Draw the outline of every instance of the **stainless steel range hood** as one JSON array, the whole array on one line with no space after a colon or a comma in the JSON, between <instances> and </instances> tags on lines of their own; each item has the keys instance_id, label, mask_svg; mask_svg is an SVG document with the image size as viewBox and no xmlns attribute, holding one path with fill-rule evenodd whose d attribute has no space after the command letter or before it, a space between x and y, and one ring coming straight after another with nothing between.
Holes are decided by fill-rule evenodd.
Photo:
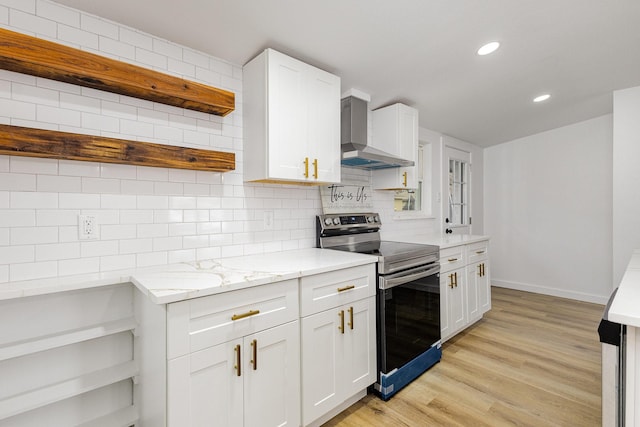
<instances>
[{"instance_id":1,"label":"stainless steel range hood","mask_svg":"<svg viewBox=\"0 0 640 427\"><path fill-rule=\"evenodd\" d=\"M414 162L400 158L367 145L368 139L367 124L368 102L353 96L345 97L341 102L341 131L342 165L366 169L379 169L400 167L407 166L414 166Z\"/></svg>"}]
</instances>

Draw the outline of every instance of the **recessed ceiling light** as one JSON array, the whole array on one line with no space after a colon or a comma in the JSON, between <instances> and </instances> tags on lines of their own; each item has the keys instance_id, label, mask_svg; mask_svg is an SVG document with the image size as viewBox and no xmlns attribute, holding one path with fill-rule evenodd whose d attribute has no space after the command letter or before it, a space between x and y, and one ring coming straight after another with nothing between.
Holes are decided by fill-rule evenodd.
<instances>
[{"instance_id":1,"label":"recessed ceiling light","mask_svg":"<svg viewBox=\"0 0 640 427\"><path fill-rule=\"evenodd\" d=\"M538 96L533 99L533 102L537 103L542 102L548 100L551 96L551 95L547 93L548 94L543 94Z\"/></svg>"},{"instance_id":2,"label":"recessed ceiling light","mask_svg":"<svg viewBox=\"0 0 640 427\"><path fill-rule=\"evenodd\" d=\"M499 42L495 41L487 43L478 49L477 54L482 56L487 55L493 52L499 48L500 44Z\"/></svg>"}]
</instances>

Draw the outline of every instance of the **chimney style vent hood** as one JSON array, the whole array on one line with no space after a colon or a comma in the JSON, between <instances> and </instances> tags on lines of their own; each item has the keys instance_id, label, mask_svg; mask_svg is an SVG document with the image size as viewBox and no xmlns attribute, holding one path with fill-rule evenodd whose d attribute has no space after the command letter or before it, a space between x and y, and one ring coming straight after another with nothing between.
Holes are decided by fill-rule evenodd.
<instances>
[{"instance_id":1,"label":"chimney style vent hood","mask_svg":"<svg viewBox=\"0 0 640 427\"><path fill-rule=\"evenodd\" d=\"M347 166L365 169L380 169L411 166L414 166L415 162L400 158L367 145L368 139L367 121L368 105L367 101L361 99L354 96L350 96L342 99L341 104L341 129L342 165Z\"/></svg>"}]
</instances>

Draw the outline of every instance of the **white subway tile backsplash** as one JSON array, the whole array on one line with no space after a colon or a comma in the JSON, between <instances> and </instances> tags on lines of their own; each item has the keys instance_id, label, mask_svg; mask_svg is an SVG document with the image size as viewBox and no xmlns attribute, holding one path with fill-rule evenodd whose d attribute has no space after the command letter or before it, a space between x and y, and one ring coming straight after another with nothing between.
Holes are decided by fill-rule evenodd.
<instances>
[{"instance_id":1,"label":"white subway tile backsplash","mask_svg":"<svg viewBox=\"0 0 640 427\"><path fill-rule=\"evenodd\" d=\"M36 110L36 116L38 121L53 123L60 125L64 125L77 127L81 127L81 113L77 111L43 105L37 105Z\"/></svg>"},{"instance_id":2,"label":"white subway tile backsplash","mask_svg":"<svg viewBox=\"0 0 640 427\"><path fill-rule=\"evenodd\" d=\"M119 35L119 27L114 23L108 22L104 20L91 15L81 14L81 28L91 32L97 34L115 39L117 39Z\"/></svg>"},{"instance_id":3,"label":"white subway tile backsplash","mask_svg":"<svg viewBox=\"0 0 640 427\"><path fill-rule=\"evenodd\" d=\"M136 256L133 254L124 255L104 256L100 257L100 271L109 271L127 269L135 268L136 264Z\"/></svg>"},{"instance_id":4,"label":"white subway tile backsplash","mask_svg":"<svg viewBox=\"0 0 640 427\"><path fill-rule=\"evenodd\" d=\"M118 99L114 101L104 100L101 101L101 110L102 114L122 119L135 120L137 117L137 108L131 105L127 105L120 103Z\"/></svg>"},{"instance_id":5,"label":"white subway tile backsplash","mask_svg":"<svg viewBox=\"0 0 640 427\"><path fill-rule=\"evenodd\" d=\"M59 195L60 206L59 207L63 209L95 209L100 208L100 194L87 194L63 193Z\"/></svg>"},{"instance_id":6,"label":"white subway tile backsplash","mask_svg":"<svg viewBox=\"0 0 640 427\"><path fill-rule=\"evenodd\" d=\"M183 222L184 215L182 210L158 210L154 212L154 223L164 223Z\"/></svg>"},{"instance_id":7,"label":"white subway tile backsplash","mask_svg":"<svg viewBox=\"0 0 640 427\"><path fill-rule=\"evenodd\" d=\"M111 241L84 241L80 243L81 257L96 257L108 255L115 255L119 253L119 246L118 241L113 240Z\"/></svg>"},{"instance_id":8,"label":"white subway tile backsplash","mask_svg":"<svg viewBox=\"0 0 640 427\"><path fill-rule=\"evenodd\" d=\"M184 196L178 197L172 196L174 197L169 197L169 209L191 209L196 208L197 204L196 197L192 196Z\"/></svg>"},{"instance_id":9,"label":"white subway tile backsplash","mask_svg":"<svg viewBox=\"0 0 640 427\"><path fill-rule=\"evenodd\" d=\"M37 187L36 181L36 177L34 175L15 173L8 173L0 172L0 190L11 191L35 191Z\"/></svg>"},{"instance_id":10,"label":"white subway tile backsplash","mask_svg":"<svg viewBox=\"0 0 640 427\"><path fill-rule=\"evenodd\" d=\"M135 224L123 224L121 225L100 225L100 238L103 240L130 239L137 238L137 229Z\"/></svg>"},{"instance_id":11,"label":"white subway tile backsplash","mask_svg":"<svg viewBox=\"0 0 640 427\"><path fill-rule=\"evenodd\" d=\"M131 45L118 41L108 37L100 36L99 39L99 48L102 53L110 54L116 57L121 58L127 60L135 60L135 47Z\"/></svg>"},{"instance_id":12,"label":"white subway tile backsplash","mask_svg":"<svg viewBox=\"0 0 640 427\"><path fill-rule=\"evenodd\" d=\"M164 237L168 236L168 224L164 223L160 224L137 224L137 238L151 238Z\"/></svg>"},{"instance_id":13,"label":"white subway tile backsplash","mask_svg":"<svg viewBox=\"0 0 640 427\"><path fill-rule=\"evenodd\" d=\"M0 228L0 246L8 246L10 243L10 229L8 228Z\"/></svg>"},{"instance_id":14,"label":"white subway tile backsplash","mask_svg":"<svg viewBox=\"0 0 640 427\"><path fill-rule=\"evenodd\" d=\"M102 163L100 166L100 177L103 178L126 179L135 180L137 173L136 168L133 166L124 164L120 164Z\"/></svg>"},{"instance_id":15,"label":"white subway tile backsplash","mask_svg":"<svg viewBox=\"0 0 640 427\"><path fill-rule=\"evenodd\" d=\"M10 265L9 273L10 281L17 281L30 280L49 277L54 277L58 275L57 262L53 261L48 261L46 262L22 263Z\"/></svg>"},{"instance_id":16,"label":"white subway tile backsplash","mask_svg":"<svg viewBox=\"0 0 640 427\"><path fill-rule=\"evenodd\" d=\"M44 18L52 20L61 24L66 24L76 28L80 26L80 13L77 11L67 7L50 2L52 1L37 0L36 7L36 14Z\"/></svg>"},{"instance_id":17,"label":"white subway tile backsplash","mask_svg":"<svg viewBox=\"0 0 640 427\"><path fill-rule=\"evenodd\" d=\"M36 14L36 0L0 0L0 4L1 4L9 8L21 10L28 13L32 14Z\"/></svg>"},{"instance_id":18,"label":"white subway tile backsplash","mask_svg":"<svg viewBox=\"0 0 640 427\"><path fill-rule=\"evenodd\" d=\"M10 233L10 245L26 245L37 244L58 243L58 227L12 227Z\"/></svg>"},{"instance_id":19,"label":"white subway tile backsplash","mask_svg":"<svg viewBox=\"0 0 640 427\"><path fill-rule=\"evenodd\" d=\"M214 247L208 246L210 247L196 248L196 260L204 260L211 259L213 260L221 258L221 252L219 247Z\"/></svg>"},{"instance_id":20,"label":"white subway tile backsplash","mask_svg":"<svg viewBox=\"0 0 640 427\"><path fill-rule=\"evenodd\" d=\"M162 265L166 265L168 262L168 252L148 252L146 253L136 253L136 261L137 267L145 267Z\"/></svg>"},{"instance_id":21,"label":"white subway tile backsplash","mask_svg":"<svg viewBox=\"0 0 640 427\"><path fill-rule=\"evenodd\" d=\"M106 117L102 115L87 112L83 112L81 115L81 123L83 128L111 132L119 132L120 128L120 123L119 119L111 117Z\"/></svg>"},{"instance_id":22,"label":"white subway tile backsplash","mask_svg":"<svg viewBox=\"0 0 640 427\"><path fill-rule=\"evenodd\" d=\"M62 176L42 175L37 175L37 191L44 192L58 192L62 193L79 192L81 191L81 178L79 177Z\"/></svg>"},{"instance_id":23,"label":"white subway tile backsplash","mask_svg":"<svg viewBox=\"0 0 640 427\"><path fill-rule=\"evenodd\" d=\"M39 245L36 247L35 258L36 261L45 261L80 258L80 244L76 242L72 243L62 243Z\"/></svg>"},{"instance_id":24,"label":"white subway tile backsplash","mask_svg":"<svg viewBox=\"0 0 640 427\"><path fill-rule=\"evenodd\" d=\"M60 260L58 263L59 275L63 276L70 275L96 273L100 271L100 258L95 257L93 258L84 258L64 260Z\"/></svg>"},{"instance_id":25,"label":"white subway tile backsplash","mask_svg":"<svg viewBox=\"0 0 640 427\"><path fill-rule=\"evenodd\" d=\"M187 78L191 78L195 77L195 67L193 65L177 59L169 57L168 60L167 67L169 72L183 76Z\"/></svg>"},{"instance_id":26,"label":"white subway tile backsplash","mask_svg":"<svg viewBox=\"0 0 640 427\"><path fill-rule=\"evenodd\" d=\"M153 249L153 241L150 237L146 239L127 239L119 241L120 249L120 254L133 254L147 252L151 252Z\"/></svg>"},{"instance_id":27,"label":"white subway tile backsplash","mask_svg":"<svg viewBox=\"0 0 640 427\"><path fill-rule=\"evenodd\" d=\"M121 210L119 215L120 223L125 224L149 224L153 223L153 210Z\"/></svg>"},{"instance_id":28,"label":"white subway tile backsplash","mask_svg":"<svg viewBox=\"0 0 640 427\"><path fill-rule=\"evenodd\" d=\"M11 96L14 100L32 103L36 103L53 106L59 106L59 92L53 90L17 83L13 83L11 86Z\"/></svg>"},{"instance_id":29,"label":"white subway tile backsplash","mask_svg":"<svg viewBox=\"0 0 640 427\"><path fill-rule=\"evenodd\" d=\"M101 209L132 209L136 208L137 204L137 197L133 195L104 194L99 197L101 197Z\"/></svg>"},{"instance_id":30,"label":"white subway tile backsplash","mask_svg":"<svg viewBox=\"0 0 640 427\"><path fill-rule=\"evenodd\" d=\"M152 52L148 49L136 47L135 52L135 58L137 62L149 67L150 68L163 69L167 69L167 57L163 55L156 53Z\"/></svg>"},{"instance_id":31,"label":"white subway tile backsplash","mask_svg":"<svg viewBox=\"0 0 640 427\"><path fill-rule=\"evenodd\" d=\"M119 30L119 41L138 47L149 50L153 49L153 38L143 33L122 26Z\"/></svg>"},{"instance_id":32,"label":"white subway tile backsplash","mask_svg":"<svg viewBox=\"0 0 640 427\"><path fill-rule=\"evenodd\" d=\"M36 213L36 226L76 226L78 221L78 215L80 214L80 210L66 210L60 209L54 210L40 209L35 211Z\"/></svg>"},{"instance_id":33,"label":"white subway tile backsplash","mask_svg":"<svg viewBox=\"0 0 640 427\"><path fill-rule=\"evenodd\" d=\"M10 170L10 160L11 156L5 155L0 155L0 172L9 172Z\"/></svg>"},{"instance_id":34,"label":"white subway tile backsplash","mask_svg":"<svg viewBox=\"0 0 640 427\"><path fill-rule=\"evenodd\" d=\"M174 250L168 252L168 263L172 263L191 262L196 260L196 249L184 249L182 250Z\"/></svg>"},{"instance_id":35,"label":"white subway tile backsplash","mask_svg":"<svg viewBox=\"0 0 640 427\"><path fill-rule=\"evenodd\" d=\"M16 263L35 262L35 246L31 245L24 245L22 246L4 246L0 247L0 259L2 264L11 264Z\"/></svg>"},{"instance_id":36,"label":"white subway tile backsplash","mask_svg":"<svg viewBox=\"0 0 640 427\"><path fill-rule=\"evenodd\" d=\"M58 193L25 192L15 191L10 193L10 207L15 209L30 208L58 208Z\"/></svg>"},{"instance_id":37,"label":"white subway tile backsplash","mask_svg":"<svg viewBox=\"0 0 640 427\"><path fill-rule=\"evenodd\" d=\"M58 160L43 158L25 157L17 156L10 156L10 169L12 172L19 173L45 174L58 175Z\"/></svg>"},{"instance_id":38,"label":"white subway tile backsplash","mask_svg":"<svg viewBox=\"0 0 640 427\"><path fill-rule=\"evenodd\" d=\"M196 235L196 223L174 223L169 225L168 232L169 230L169 236L181 236Z\"/></svg>"},{"instance_id":39,"label":"white subway tile backsplash","mask_svg":"<svg viewBox=\"0 0 640 427\"><path fill-rule=\"evenodd\" d=\"M9 21L10 25L15 27L35 34L52 38L56 37L57 24L52 20L39 17L31 13L26 13L20 10L14 10L10 10L9 17Z\"/></svg>"},{"instance_id":40,"label":"white subway tile backsplash","mask_svg":"<svg viewBox=\"0 0 640 427\"><path fill-rule=\"evenodd\" d=\"M169 205L169 197L167 196L143 195L137 197L137 205L138 209L168 209Z\"/></svg>"},{"instance_id":41,"label":"white subway tile backsplash","mask_svg":"<svg viewBox=\"0 0 640 427\"><path fill-rule=\"evenodd\" d=\"M210 193L210 186L206 184L202 184L184 183L184 192L185 196L208 196Z\"/></svg>"},{"instance_id":42,"label":"white subway tile backsplash","mask_svg":"<svg viewBox=\"0 0 640 427\"><path fill-rule=\"evenodd\" d=\"M92 177L96 177L100 176L100 164L98 163L77 161L67 160L59 160L59 175L77 176Z\"/></svg>"},{"instance_id":43,"label":"white subway tile backsplash","mask_svg":"<svg viewBox=\"0 0 640 427\"><path fill-rule=\"evenodd\" d=\"M4 100L0 104L0 116L8 117L14 119L35 120L36 116L36 105L26 102L11 100L2 99Z\"/></svg>"},{"instance_id":44,"label":"white subway tile backsplash","mask_svg":"<svg viewBox=\"0 0 640 427\"><path fill-rule=\"evenodd\" d=\"M82 191L85 193L120 193L120 180L116 179L96 178L82 177Z\"/></svg>"},{"instance_id":45,"label":"white subway tile backsplash","mask_svg":"<svg viewBox=\"0 0 640 427\"><path fill-rule=\"evenodd\" d=\"M148 181L126 180L121 180L121 191L123 194L144 195L146 194L149 195L153 194L154 190L153 182Z\"/></svg>"},{"instance_id":46,"label":"white subway tile backsplash","mask_svg":"<svg viewBox=\"0 0 640 427\"><path fill-rule=\"evenodd\" d=\"M36 226L36 211L32 209L27 210L17 209L6 210L2 209L4 210L0 210L0 225L3 227L21 227Z\"/></svg>"},{"instance_id":47,"label":"white subway tile backsplash","mask_svg":"<svg viewBox=\"0 0 640 427\"><path fill-rule=\"evenodd\" d=\"M159 195L184 195L184 187L182 183L158 182L154 182L154 194Z\"/></svg>"},{"instance_id":48,"label":"white subway tile backsplash","mask_svg":"<svg viewBox=\"0 0 640 427\"><path fill-rule=\"evenodd\" d=\"M0 283L5 283L9 281L9 265L0 265ZM0 7L0 23L4 21L1 21L2 17L1 9Z\"/></svg>"},{"instance_id":49,"label":"white subway tile backsplash","mask_svg":"<svg viewBox=\"0 0 640 427\"><path fill-rule=\"evenodd\" d=\"M169 57L176 59L183 60L183 48L176 44L169 42L165 40L154 38L153 43L152 50L157 53ZM188 61L185 59L186 62L190 62Z\"/></svg>"},{"instance_id":50,"label":"white subway tile backsplash","mask_svg":"<svg viewBox=\"0 0 640 427\"><path fill-rule=\"evenodd\" d=\"M99 38L96 34L86 31L85 31L73 26L62 25L58 25L58 36L59 40L64 42L69 45L76 45L85 48L98 49L99 45Z\"/></svg>"},{"instance_id":51,"label":"white subway tile backsplash","mask_svg":"<svg viewBox=\"0 0 640 427\"><path fill-rule=\"evenodd\" d=\"M173 250L182 249L182 236L173 236L171 237L159 237L153 239L153 251L168 251Z\"/></svg>"}]
</instances>

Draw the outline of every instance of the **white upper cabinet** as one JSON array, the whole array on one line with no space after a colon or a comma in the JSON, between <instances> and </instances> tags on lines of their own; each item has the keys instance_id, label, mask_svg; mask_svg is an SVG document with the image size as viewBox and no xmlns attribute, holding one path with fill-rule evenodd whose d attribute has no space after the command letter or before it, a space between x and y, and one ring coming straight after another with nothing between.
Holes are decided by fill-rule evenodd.
<instances>
[{"instance_id":1,"label":"white upper cabinet","mask_svg":"<svg viewBox=\"0 0 640 427\"><path fill-rule=\"evenodd\" d=\"M418 148L418 110L400 103L372 111L372 133L371 146L406 160L416 161ZM417 187L418 175L415 166L373 170L372 181L374 189L409 189Z\"/></svg>"},{"instance_id":2,"label":"white upper cabinet","mask_svg":"<svg viewBox=\"0 0 640 427\"><path fill-rule=\"evenodd\" d=\"M271 49L267 49L243 67L243 91L244 159L243 172L245 181L317 184L340 182L340 78Z\"/></svg>"}]
</instances>

